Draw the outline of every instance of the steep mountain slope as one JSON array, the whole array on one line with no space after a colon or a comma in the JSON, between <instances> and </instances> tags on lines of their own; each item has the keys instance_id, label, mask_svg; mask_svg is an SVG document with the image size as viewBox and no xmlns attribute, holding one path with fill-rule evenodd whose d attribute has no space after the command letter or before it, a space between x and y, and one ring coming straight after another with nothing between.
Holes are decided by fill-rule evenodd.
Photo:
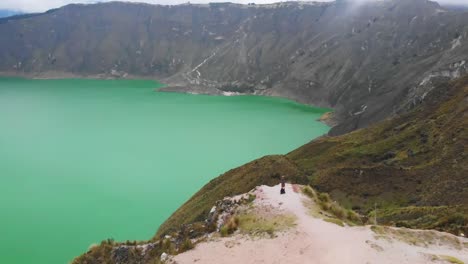
<instances>
[{"instance_id":1,"label":"steep mountain slope","mask_svg":"<svg viewBox=\"0 0 468 264\"><path fill-rule=\"evenodd\" d=\"M15 15L20 14L20 12L12 10L4 9L0 9L0 18L7 17Z\"/></svg>"},{"instance_id":2,"label":"steep mountain slope","mask_svg":"<svg viewBox=\"0 0 468 264\"><path fill-rule=\"evenodd\" d=\"M462 12L468 11L468 4L463 5L461 4L447 4L443 5L443 6L448 9L455 10Z\"/></svg>"},{"instance_id":3,"label":"steep mountain slope","mask_svg":"<svg viewBox=\"0 0 468 264\"><path fill-rule=\"evenodd\" d=\"M335 121L340 124L330 134L340 134L360 128L412 107L421 101L436 82L458 77L467 72L468 50L468 13L444 10L436 3L424 0L389 0L357 5L343 1L327 3L296 2L261 5L214 4L200 5L158 6L145 4L113 3L90 5L71 5L42 14L0 20L0 72L5 75L43 76L49 77L72 76L112 77L139 76L157 78L170 85L165 90L221 94L227 92L252 93L286 97L305 103L336 108Z\"/></svg>"},{"instance_id":4,"label":"steep mountain slope","mask_svg":"<svg viewBox=\"0 0 468 264\"><path fill-rule=\"evenodd\" d=\"M403 225L443 229L456 233L462 230L465 234L468 230L468 160L466 149L468 142L468 118L468 77L455 83L440 85L427 99L425 105L408 114L383 122L368 129L359 130L340 137L318 139L287 155L309 176L312 185L319 190L328 192L339 201L365 213L370 212L375 204L380 208L385 209L380 216L384 222L395 221ZM453 209L454 219L450 220L449 207ZM451 226L453 220L458 223L459 227ZM418 208L399 208L406 206L418 206Z\"/></svg>"},{"instance_id":5,"label":"steep mountain slope","mask_svg":"<svg viewBox=\"0 0 468 264\"><path fill-rule=\"evenodd\" d=\"M422 228L438 229L456 233L468 233L468 163L466 149L468 142L468 75L458 81L442 84L428 95L425 103L406 114L342 136L334 137L325 137L315 140L283 157L279 156L265 157L228 172L210 182L181 207L160 227L157 236L178 228L182 225L203 219L208 213L213 202L229 195L235 195L251 190L250 181L255 185L263 183L270 184L279 180L278 174L287 176L292 182L302 182L306 176L311 186L320 191L328 192L343 205L352 208L369 217L374 217L377 206L377 220L382 223Z\"/></svg>"}]
</instances>

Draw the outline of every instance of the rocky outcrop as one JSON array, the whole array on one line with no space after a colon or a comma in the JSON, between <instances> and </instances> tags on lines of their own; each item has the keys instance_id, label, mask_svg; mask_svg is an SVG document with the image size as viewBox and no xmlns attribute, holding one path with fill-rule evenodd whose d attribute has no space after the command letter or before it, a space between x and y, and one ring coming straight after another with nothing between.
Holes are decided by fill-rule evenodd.
<instances>
[{"instance_id":1,"label":"rocky outcrop","mask_svg":"<svg viewBox=\"0 0 468 264\"><path fill-rule=\"evenodd\" d=\"M255 198L252 190L251 192L233 197L226 197L220 200L216 201L209 213L203 215L200 221L179 225L170 232L159 236L149 241L138 241L116 242L110 239L102 241L100 245L94 245L84 254L76 258L72 262L73 264L84 263L88 264L99 263L113 263L117 264L136 263L172 263L172 256L184 252L193 248L195 244L210 239L213 235L218 236L221 227L225 225L227 221L237 213L238 208L245 206L251 203Z\"/></svg>"},{"instance_id":2,"label":"rocky outcrop","mask_svg":"<svg viewBox=\"0 0 468 264\"><path fill-rule=\"evenodd\" d=\"M435 82L456 77L466 71L464 61L468 61L468 13L446 10L434 2L423 0L390 0L355 4L345 1L323 3L309 2L288 2L264 5L243 5L227 3L169 6L125 3L104 3L93 5L71 5L45 13L0 19L0 72L11 75L40 76L93 76L117 78L126 77L155 77L169 85L162 90L215 94L256 94L285 97L304 103L335 108L337 125L330 133L335 135L363 127L389 116L406 111L422 100Z\"/></svg>"}]
</instances>

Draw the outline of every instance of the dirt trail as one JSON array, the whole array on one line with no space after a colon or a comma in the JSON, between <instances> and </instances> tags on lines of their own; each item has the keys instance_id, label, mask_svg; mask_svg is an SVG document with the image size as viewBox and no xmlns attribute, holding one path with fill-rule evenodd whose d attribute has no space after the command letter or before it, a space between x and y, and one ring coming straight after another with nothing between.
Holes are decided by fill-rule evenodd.
<instances>
[{"instance_id":1,"label":"dirt trail","mask_svg":"<svg viewBox=\"0 0 468 264\"><path fill-rule=\"evenodd\" d=\"M388 237L380 237L367 226L355 227L342 227L311 216L309 213L310 209L305 206L304 201L311 200L299 192L295 192L292 185L287 184L285 196L279 194L279 186L272 187L260 186L254 191L257 197L253 204L257 208L273 207L280 212L293 214L297 217L296 226L287 231L279 233L276 238L261 238L238 234L231 237L215 239L211 241L198 244L195 249L174 257L173 262L178 263L197 263L216 264L223 263L248 264L252 263L325 264L345 263L352 264L392 264L396 263L401 264L452 263L442 260L444 255L454 257L468 264L468 239L458 238L449 234L430 231L416 231L414 232L431 232L435 237L439 236L460 242L458 248L452 244L442 244L438 242L427 246L416 246Z\"/></svg>"}]
</instances>

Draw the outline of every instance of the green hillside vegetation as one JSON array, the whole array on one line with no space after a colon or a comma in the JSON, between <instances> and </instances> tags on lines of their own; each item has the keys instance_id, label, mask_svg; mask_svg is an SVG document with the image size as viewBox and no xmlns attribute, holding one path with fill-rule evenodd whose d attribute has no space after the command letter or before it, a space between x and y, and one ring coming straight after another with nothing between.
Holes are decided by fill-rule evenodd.
<instances>
[{"instance_id":1,"label":"green hillside vegetation","mask_svg":"<svg viewBox=\"0 0 468 264\"><path fill-rule=\"evenodd\" d=\"M468 183L467 158L465 148L467 144L467 110L468 76L454 82L442 84L431 92L426 98L424 103L409 113L339 137L323 137L313 141L284 156L267 156L230 171L210 182L181 207L160 227L156 237L176 229L182 224L190 223L204 218L215 201L227 196L244 193L261 184L273 185L279 183L279 175L286 175L290 182L301 183L308 182L312 187L320 192L326 192L346 208L355 210L371 219L375 216L374 208L377 208L377 220L379 224L389 224L408 227L443 230L457 234L461 232L468 233Z\"/></svg>"}]
</instances>

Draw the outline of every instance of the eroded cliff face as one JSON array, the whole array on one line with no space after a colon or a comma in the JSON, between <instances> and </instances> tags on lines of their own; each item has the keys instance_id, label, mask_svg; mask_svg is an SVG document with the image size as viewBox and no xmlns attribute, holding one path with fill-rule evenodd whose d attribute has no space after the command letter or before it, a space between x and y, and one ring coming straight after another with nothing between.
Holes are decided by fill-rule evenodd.
<instances>
[{"instance_id":1,"label":"eroded cliff face","mask_svg":"<svg viewBox=\"0 0 468 264\"><path fill-rule=\"evenodd\" d=\"M0 20L0 72L7 74L50 77L75 75L81 76L120 77L140 76L160 79L169 85L165 90L215 94L257 94L285 97L304 103L335 108L338 124L330 134L340 134L362 127L417 105L438 82L457 77L467 72L468 50L468 13L444 10L436 3L424 0L389 0L357 5L345 1L326 3L283 3L264 5L213 4L199 5L159 6L143 4L115 3L88 5L71 5L39 15Z\"/></svg>"}]
</instances>

